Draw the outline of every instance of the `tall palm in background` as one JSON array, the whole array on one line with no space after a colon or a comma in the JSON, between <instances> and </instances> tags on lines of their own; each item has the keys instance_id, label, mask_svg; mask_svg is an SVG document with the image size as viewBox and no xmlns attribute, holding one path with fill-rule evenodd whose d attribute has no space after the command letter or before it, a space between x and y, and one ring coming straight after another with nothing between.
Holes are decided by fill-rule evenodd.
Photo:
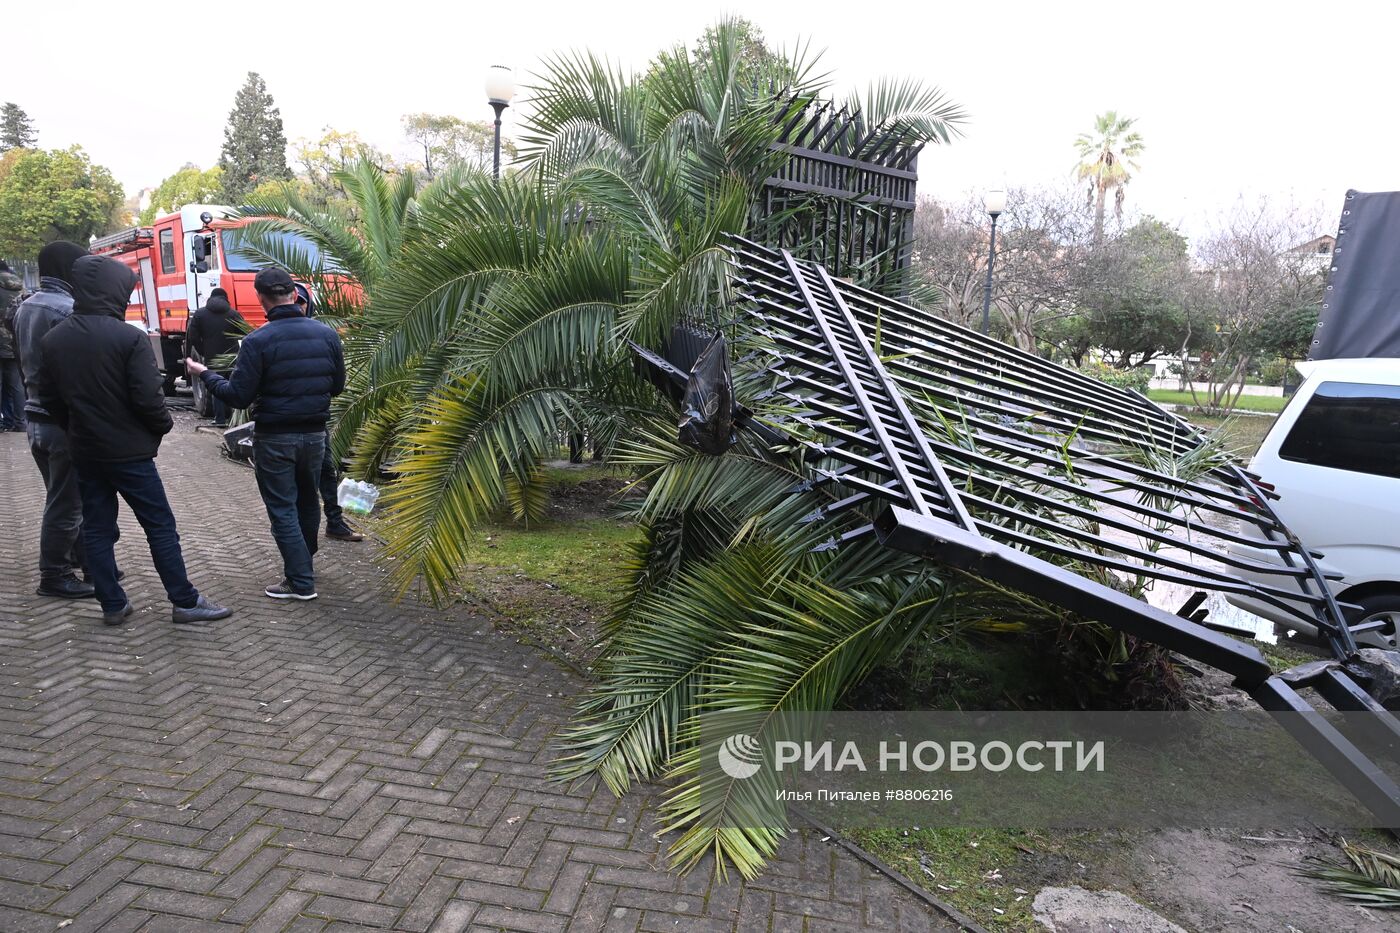
<instances>
[{"instance_id":1,"label":"tall palm in background","mask_svg":"<svg viewBox=\"0 0 1400 933\"><path fill-rule=\"evenodd\" d=\"M1145 151L1145 144L1140 134L1132 129L1136 119L1120 116L1114 111L1108 111L1096 117L1093 132L1080 134L1074 141L1080 160L1075 170L1078 179L1088 182L1088 197L1095 210L1094 241L1102 242L1107 195L1113 191L1115 217L1121 221L1126 186L1139 166L1135 160Z\"/></svg>"}]
</instances>

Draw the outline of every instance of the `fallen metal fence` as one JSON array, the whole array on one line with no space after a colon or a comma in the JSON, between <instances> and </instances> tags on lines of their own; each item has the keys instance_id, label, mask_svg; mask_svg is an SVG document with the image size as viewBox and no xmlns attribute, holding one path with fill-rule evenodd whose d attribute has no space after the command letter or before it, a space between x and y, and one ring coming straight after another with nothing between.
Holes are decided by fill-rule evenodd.
<instances>
[{"instance_id":1,"label":"fallen metal fence","mask_svg":"<svg viewBox=\"0 0 1400 933\"><path fill-rule=\"evenodd\" d=\"M1396 652L1363 652L1314 555L1288 530L1269 504L1275 495L1227 457L1212 457L1208 440L1189 424L1133 392L1112 387L832 276L824 267L797 259L790 252L735 238L732 249L735 283L768 358L758 399L774 412L761 430L803 447L814 474L801 491L829 486L831 499L805 520L832 523L833 533L821 548L837 548L852 539L874 534L884 544L1028 593L1227 673L1266 710L1312 714L1287 718L1294 736L1388 826L1400 828L1400 787L1320 714L1304 692L1339 710L1371 712L1389 741L1400 741L1400 724L1381 702L1394 700L1385 668L1400 669ZM1208 592L1252 597L1316 627L1333 657L1275 675L1256 647L1208 627L1199 606ZM1195 591L1176 614L1137 597L1147 580L1169 581ZM647 364L674 383L685 375L658 358Z\"/></svg>"}]
</instances>

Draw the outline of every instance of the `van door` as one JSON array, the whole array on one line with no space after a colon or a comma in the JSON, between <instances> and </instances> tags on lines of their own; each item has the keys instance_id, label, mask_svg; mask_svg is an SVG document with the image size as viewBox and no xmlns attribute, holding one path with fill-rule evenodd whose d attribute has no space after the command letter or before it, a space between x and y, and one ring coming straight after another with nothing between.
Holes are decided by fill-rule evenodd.
<instances>
[{"instance_id":1,"label":"van door","mask_svg":"<svg viewBox=\"0 0 1400 933\"><path fill-rule=\"evenodd\" d=\"M1351 584L1365 578L1400 555L1400 386L1326 380L1317 386L1273 450L1262 450L1256 469L1281 497L1274 509L1306 545L1323 551L1327 568L1343 570Z\"/></svg>"}]
</instances>

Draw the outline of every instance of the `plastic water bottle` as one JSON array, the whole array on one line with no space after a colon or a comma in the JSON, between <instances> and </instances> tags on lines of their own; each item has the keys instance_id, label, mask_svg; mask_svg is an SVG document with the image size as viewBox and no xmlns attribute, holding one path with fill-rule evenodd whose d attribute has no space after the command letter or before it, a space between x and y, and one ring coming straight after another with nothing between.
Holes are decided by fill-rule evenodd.
<instances>
[{"instance_id":1,"label":"plastic water bottle","mask_svg":"<svg viewBox=\"0 0 1400 933\"><path fill-rule=\"evenodd\" d=\"M344 510L361 515L368 514L372 511L380 495L380 490L372 484L345 477L337 488L337 502Z\"/></svg>"}]
</instances>

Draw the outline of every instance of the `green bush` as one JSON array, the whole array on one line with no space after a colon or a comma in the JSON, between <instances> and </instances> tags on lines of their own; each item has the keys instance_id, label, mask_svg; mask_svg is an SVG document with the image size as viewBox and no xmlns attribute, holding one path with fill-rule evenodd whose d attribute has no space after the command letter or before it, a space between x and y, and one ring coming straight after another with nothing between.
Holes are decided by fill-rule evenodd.
<instances>
[{"instance_id":1,"label":"green bush","mask_svg":"<svg viewBox=\"0 0 1400 933\"><path fill-rule=\"evenodd\" d=\"M1276 358L1262 363L1259 368L1259 377L1262 384L1270 386L1282 386L1285 377L1291 372L1292 362L1282 358Z\"/></svg>"},{"instance_id":2,"label":"green bush","mask_svg":"<svg viewBox=\"0 0 1400 933\"><path fill-rule=\"evenodd\" d=\"M1146 393L1153 373L1150 367L1138 367L1127 370L1122 370L1099 361L1090 361L1078 368L1080 372L1112 386Z\"/></svg>"}]
</instances>

